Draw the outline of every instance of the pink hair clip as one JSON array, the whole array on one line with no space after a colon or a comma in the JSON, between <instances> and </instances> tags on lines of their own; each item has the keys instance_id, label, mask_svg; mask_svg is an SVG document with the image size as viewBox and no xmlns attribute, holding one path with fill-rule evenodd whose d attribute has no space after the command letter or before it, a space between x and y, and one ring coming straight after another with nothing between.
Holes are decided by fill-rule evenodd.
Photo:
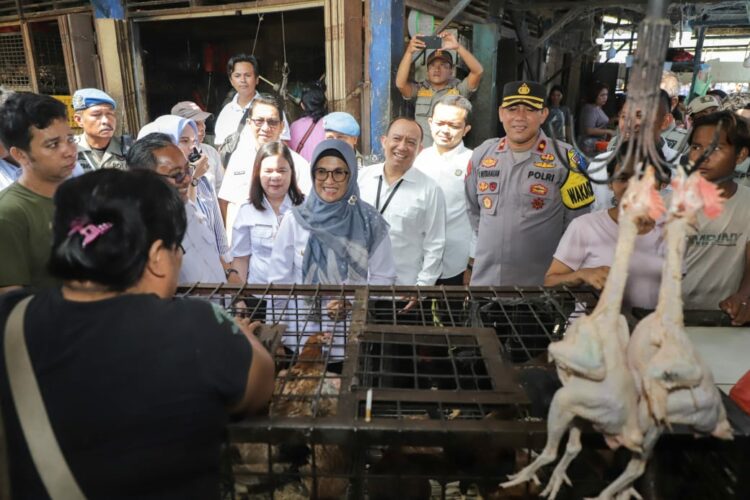
<instances>
[{"instance_id":1,"label":"pink hair clip","mask_svg":"<svg viewBox=\"0 0 750 500\"><path fill-rule=\"evenodd\" d=\"M72 222L68 236L75 234L83 235L82 248L84 248L111 229L113 225L112 223L103 223L96 225L91 223L84 225L79 219Z\"/></svg>"}]
</instances>

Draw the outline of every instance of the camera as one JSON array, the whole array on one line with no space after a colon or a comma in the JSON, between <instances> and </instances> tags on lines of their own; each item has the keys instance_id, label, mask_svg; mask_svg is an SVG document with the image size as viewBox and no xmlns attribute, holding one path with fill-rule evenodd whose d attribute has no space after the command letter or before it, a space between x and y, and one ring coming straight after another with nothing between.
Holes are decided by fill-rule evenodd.
<instances>
[{"instance_id":1,"label":"camera","mask_svg":"<svg viewBox=\"0 0 750 500\"><path fill-rule=\"evenodd\" d=\"M194 147L188 156L188 160L190 163L194 163L201 159L201 152L196 148L198 147Z\"/></svg>"},{"instance_id":2,"label":"camera","mask_svg":"<svg viewBox=\"0 0 750 500\"><path fill-rule=\"evenodd\" d=\"M442 49L442 38L438 36L420 36L416 37L425 43L425 49Z\"/></svg>"}]
</instances>

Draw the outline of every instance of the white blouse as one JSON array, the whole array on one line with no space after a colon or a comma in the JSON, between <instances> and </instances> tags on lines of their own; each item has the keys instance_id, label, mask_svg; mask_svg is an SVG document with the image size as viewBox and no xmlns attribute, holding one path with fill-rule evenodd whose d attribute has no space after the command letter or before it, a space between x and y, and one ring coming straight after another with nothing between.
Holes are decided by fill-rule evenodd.
<instances>
[{"instance_id":1,"label":"white blouse","mask_svg":"<svg viewBox=\"0 0 750 500\"><path fill-rule=\"evenodd\" d=\"M268 270L270 265L273 243L279 228L280 221L285 213L293 206L291 199L287 194L279 209L280 215L276 215L265 196L263 200L263 206L267 209L260 211L249 201L242 204L234 221L232 231L232 241L231 254L233 258L250 256L248 269L247 282L251 284L256 283L267 283Z\"/></svg>"},{"instance_id":2,"label":"white blouse","mask_svg":"<svg viewBox=\"0 0 750 500\"><path fill-rule=\"evenodd\" d=\"M303 284L302 277L302 264L310 233L299 224L291 212L287 212L283 218L274 242L270 266L268 272L268 283ZM396 268L390 238L384 238L369 257L368 266L368 277L367 284L374 285L393 285L396 280ZM340 283L348 285L358 285L366 283Z\"/></svg>"},{"instance_id":3,"label":"white blouse","mask_svg":"<svg viewBox=\"0 0 750 500\"><path fill-rule=\"evenodd\" d=\"M282 337L284 345L293 350L300 350L311 334L329 332L333 334L333 342L330 348L330 361L337 361L343 359L345 352L345 339L351 319L350 310L344 318L333 319L326 312L329 300L324 297L319 305L302 296L291 300L283 296L271 296L266 311L266 323L280 322L289 325L286 334ZM290 284L302 284L302 264L310 233L301 226L289 210L283 218L274 242L268 277L269 283ZM390 237L383 239L370 256L368 263L368 283L374 285L393 285L396 280L396 267L392 252ZM355 285L365 283L341 283Z\"/></svg>"}]
</instances>

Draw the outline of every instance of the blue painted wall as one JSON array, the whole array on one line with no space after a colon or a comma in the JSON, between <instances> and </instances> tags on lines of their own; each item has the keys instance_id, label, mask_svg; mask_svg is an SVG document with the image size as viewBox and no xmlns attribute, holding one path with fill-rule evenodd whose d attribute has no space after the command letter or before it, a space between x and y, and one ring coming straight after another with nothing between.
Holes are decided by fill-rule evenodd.
<instances>
[{"instance_id":1,"label":"blue painted wall","mask_svg":"<svg viewBox=\"0 0 750 500\"><path fill-rule=\"evenodd\" d=\"M95 18L102 19L117 19L121 20L125 18L124 6L120 0L91 0L94 12Z\"/></svg>"},{"instance_id":2,"label":"blue painted wall","mask_svg":"<svg viewBox=\"0 0 750 500\"><path fill-rule=\"evenodd\" d=\"M384 134L391 117L391 103L393 95L396 70L404 49L404 0L369 0L370 8L370 16L371 44L367 49L369 53L369 72L371 84L371 96L370 137L372 148L372 154L382 158L383 151L379 138Z\"/></svg>"}]
</instances>

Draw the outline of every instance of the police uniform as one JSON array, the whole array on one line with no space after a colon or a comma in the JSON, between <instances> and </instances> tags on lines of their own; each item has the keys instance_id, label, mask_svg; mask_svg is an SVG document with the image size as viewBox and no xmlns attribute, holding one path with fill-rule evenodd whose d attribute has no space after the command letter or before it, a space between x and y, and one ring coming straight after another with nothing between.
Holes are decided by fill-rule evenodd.
<instances>
[{"instance_id":1,"label":"police uniform","mask_svg":"<svg viewBox=\"0 0 750 500\"><path fill-rule=\"evenodd\" d=\"M431 115L433 104L446 95L459 95L469 98L475 90L469 89L468 77L461 80L454 78L450 79L444 88L438 90L433 88L428 80L412 83L412 96L415 96L415 120L422 127L423 133L423 139L422 143L423 147L430 147L433 142L428 120ZM427 61L427 66L436 59L442 59L453 65L453 59L449 52L439 50L435 50L430 56Z\"/></svg>"},{"instance_id":2,"label":"police uniform","mask_svg":"<svg viewBox=\"0 0 750 500\"><path fill-rule=\"evenodd\" d=\"M121 138L112 136L108 146L100 158L91 148L86 141L84 133L75 137L78 151L78 160L85 173L102 168L114 168L122 170L126 170L126 165Z\"/></svg>"},{"instance_id":3,"label":"police uniform","mask_svg":"<svg viewBox=\"0 0 750 500\"><path fill-rule=\"evenodd\" d=\"M471 285L503 286L520 285L541 285L559 241L568 223L574 218L588 212L594 197L590 182L578 171L585 167L583 158L567 143L557 141L560 157L551 140L540 129L536 144L527 152L528 158L516 160L506 139L489 139L475 149L468 167L465 186L470 221L477 236ZM505 87L504 96L509 94L507 87L513 85L512 94L531 93L532 82L513 82ZM539 107L543 106L544 86L533 84L541 95ZM518 102L510 102L504 97L503 105L508 106Z\"/></svg>"},{"instance_id":4,"label":"police uniform","mask_svg":"<svg viewBox=\"0 0 750 500\"><path fill-rule=\"evenodd\" d=\"M78 154L78 161L84 172L88 172L102 168L114 168L122 170L126 169L125 155L123 149L122 138L112 137L107 147L100 157L86 142L85 133L75 137ZM116 103L113 98L101 90L93 88L84 88L76 91L72 98L72 108L77 112L85 110L93 106L104 104L111 106L113 110L116 109Z\"/></svg>"}]
</instances>

